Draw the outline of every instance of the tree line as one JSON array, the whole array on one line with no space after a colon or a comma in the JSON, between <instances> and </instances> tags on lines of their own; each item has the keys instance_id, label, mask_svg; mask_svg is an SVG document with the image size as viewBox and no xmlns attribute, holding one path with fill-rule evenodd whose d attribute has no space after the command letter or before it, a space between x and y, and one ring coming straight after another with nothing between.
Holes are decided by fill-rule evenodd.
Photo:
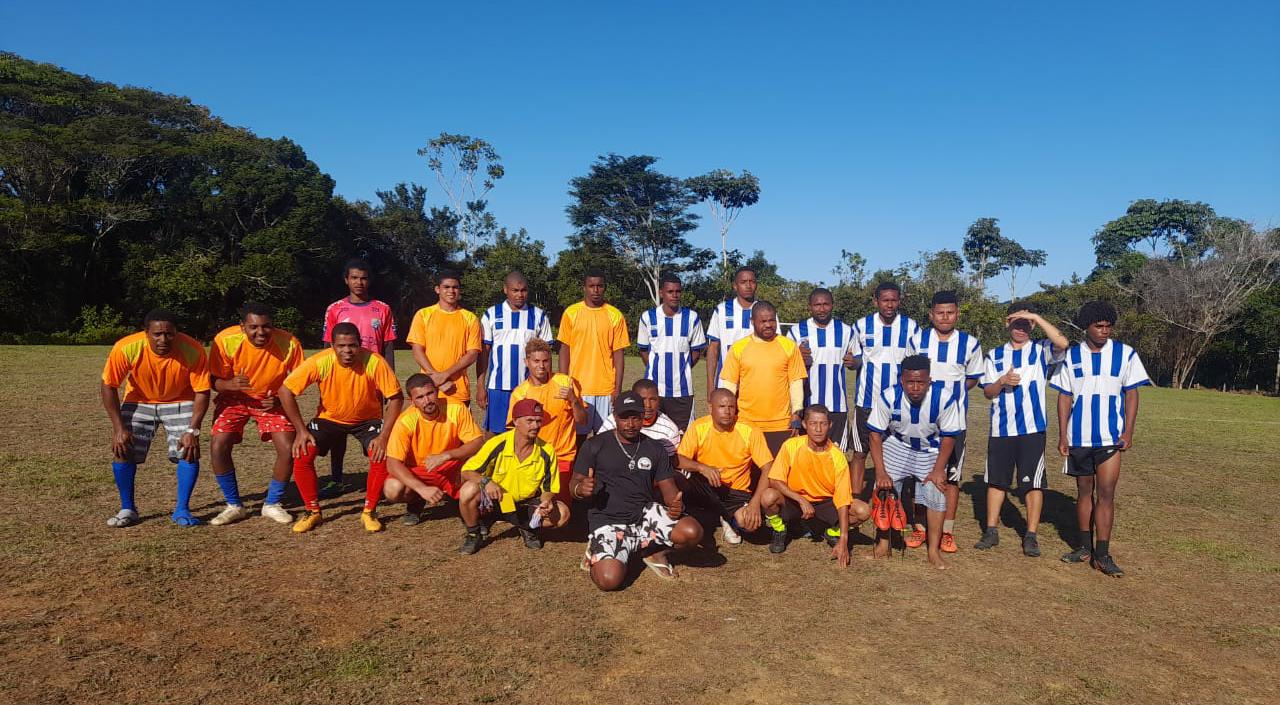
<instances>
[{"instance_id":1,"label":"tree line","mask_svg":"<svg viewBox=\"0 0 1280 705\"><path fill-rule=\"evenodd\" d=\"M677 272L685 282L686 304L705 314L727 295L730 272L743 265L756 268L760 297L776 303L781 321L802 320L809 291L819 284L833 290L837 315L849 319L868 314L875 283L889 278L903 285L905 312L923 322L932 293L951 288L962 296L963 325L989 346L1003 341L1003 304L988 293L1003 276L1011 295L1048 253L1024 247L989 216L957 229L957 248L923 252L897 266L871 271L858 251L831 252L836 265L824 281L789 280L758 250L748 253L732 247L731 227L762 195L758 177L722 169L688 177L664 174L655 156L603 154L568 184L568 247L556 254L524 229L500 225L487 207L507 170L496 147L481 138L441 132L419 150L434 187L404 182L376 192L374 201L348 200L334 193L334 182L290 139L266 139L226 123L189 99L102 82L6 53L0 55L0 235L6 254L0 261L0 340L7 342L104 343L135 327L146 310L161 305L180 314L188 331L206 338L235 319L238 308L251 299L275 305L279 323L314 345L325 306L342 295L341 263L355 254L374 264L374 294L392 305L400 322L434 299L434 277L445 268L462 272L465 305L477 311L501 299L501 278L515 268L529 279L531 300L555 315L581 297L581 277L591 267L608 273L608 298L633 321L654 302L660 275ZM1170 385L1280 390L1280 232L1218 215L1207 203L1142 198L1091 235L1097 264L1092 272L1023 296L1063 326L1083 301L1102 297L1118 305L1120 335L1140 351L1154 379ZM703 247L689 239L705 212L713 218L720 240L716 249Z\"/></svg>"}]
</instances>

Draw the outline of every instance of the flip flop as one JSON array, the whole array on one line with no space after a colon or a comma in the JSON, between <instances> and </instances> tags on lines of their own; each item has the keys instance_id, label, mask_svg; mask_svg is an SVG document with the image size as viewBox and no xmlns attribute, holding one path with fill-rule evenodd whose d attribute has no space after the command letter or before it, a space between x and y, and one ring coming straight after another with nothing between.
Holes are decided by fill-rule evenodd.
<instances>
[{"instance_id":1,"label":"flip flop","mask_svg":"<svg viewBox=\"0 0 1280 705\"><path fill-rule=\"evenodd\" d=\"M644 557L642 560L647 567L661 578L665 580L673 580L679 576L674 567L669 563L664 563L650 557Z\"/></svg>"},{"instance_id":2,"label":"flip flop","mask_svg":"<svg viewBox=\"0 0 1280 705\"><path fill-rule=\"evenodd\" d=\"M135 510L122 509L114 516L107 519L106 523L109 527L116 528L123 528L133 525L139 521L139 516Z\"/></svg>"}]
</instances>

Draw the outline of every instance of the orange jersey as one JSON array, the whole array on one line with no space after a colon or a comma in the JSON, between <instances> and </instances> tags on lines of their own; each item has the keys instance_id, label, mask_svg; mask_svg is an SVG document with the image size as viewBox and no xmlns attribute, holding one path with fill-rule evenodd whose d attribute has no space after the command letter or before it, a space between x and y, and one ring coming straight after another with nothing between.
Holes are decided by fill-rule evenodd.
<instances>
[{"instance_id":1,"label":"orange jersey","mask_svg":"<svg viewBox=\"0 0 1280 705\"><path fill-rule=\"evenodd\" d=\"M831 499L837 508L848 506L852 500L851 480L848 463L842 451L833 443L828 443L826 450L819 452L810 448L806 435L786 439L775 458L769 474L769 479L783 481L794 491L811 502L816 502Z\"/></svg>"},{"instance_id":2,"label":"orange jersey","mask_svg":"<svg viewBox=\"0 0 1280 705\"><path fill-rule=\"evenodd\" d=\"M721 469L721 482L733 490L751 491L752 467L762 468L773 460L762 432L746 423L737 423L730 431L721 431L715 425L711 416L705 416L695 420L685 433L677 449L679 454L703 464Z\"/></svg>"},{"instance_id":3,"label":"orange jersey","mask_svg":"<svg viewBox=\"0 0 1280 705\"><path fill-rule=\"evenodd\" d=\"M209 367L211 376L228 380L240 374L247 376L253 391L232 393L231 397L242 395L261 400L276 397L285 379L303 360L302 347L295 337L286 331L275 328L264 348L256 348L239 325L226 328L216 335L210 348Z\"/></svg>"},{"instance_id":4,"label":"orange jersey","mask_svg":"<svg viewBox=\"0 0 1280 705\"><path fill-rule=\"evenodd\" d=\"M192 337L182 333L175 335L169 355L159 356L151 348L144 332L136 332L117 341L108 355L102 374L102 381L109 386L117 388L124 386L121 402L150 403L167 403L193 400L197 392L207 392L210 388L208 360L202 345Z\"/></svg>"},{"instance_id":5,"label":"orange jersey","mask_svg":"<svg viewBox=\"0 0 1280 705\"><path fill-rule=\"evenodd\" d=\"M457 448L481 436L482 432L466 406L441 399L435 417L426 417L417 407L412 407L402 413L393 425L387 445L387 455L402 461L409 467L422 466L427 457Z\"/></svg>"},{"instance_id":6,"label":"orange jersey","mask_svg":"<svg viewBox=\"0 0 1280 705\"><path fill-rule=\"evenodd\" d=\"M556 398L561 388L572 386L579 401L582 395L581 386L570 376L562 374L554 374L546 384L534 387L532 379L528 379L517 387L511 394L508 410L508 427L511 423L511 411L517 402L526 398L536 400L543 406L547 419L540 430L539 437L552 446L558 459L562 461L573 461L576 456L576 433L572 407L569 400Z\"/></svg>"},{"instance_id":7,"label":"orange jersey","mask_svg":"<svg viewBox=\"0 0 1280 705\"><path fill-rule=\"evenodd\" d=\"M413 317L406 342L422 346L429 362L436 371L443 371L454 365L467 352L481 350L481 328L479 320L471 311L460 309L447 313L436 304L419 310ZM471 400L466 368L449 377L456 389L446 394L442 389L438 396L465 403Z\"/></svg>"},{"instance_id":8,"label":"orange jersey","mask_svg":"<svg viewBox=\"0 0 1280 705\"><path fill-rule=\"evenodd\" d=\"M317 417L341 424L349 425L380 418L383 411L382 400L398 394L401 390L398 380L386 360L379 355L363 349L359 350L352 368L342 367L333 349L327 349L306 359L285 379L284 384L293 394L300 395L311 384L317 384L321 395Z\"/></svg>"},{"instance_id":9,"label":"orange jersey","mask_svg":"<svg viewBox=\"0 0 1280 705\"><path fill-rule=\"evenodd\" d=\"M568 307L561 318L558 340L570 348L570 375L582 385L583 393L589 396L607 396L615 393L615 368L612 354L631 345L626 321L622 313L611 305L605 304L598 308L591 308L581 301Z\"/></svg>"},{"instance_id":10,"label":"orange jersey","mask_svg":"<svg viewBox=\"0 0 1280 705\"><path fill-rule=\"evenodd\" d=\"M767 342L753 335L733 344L728 350L721 374L721 380L736 385L741 420L765 432L782 431L789 429L791 414L790 386L792 382L806 378L807 374L797 343L780 335Z\"/></svg>"}]
</instances>

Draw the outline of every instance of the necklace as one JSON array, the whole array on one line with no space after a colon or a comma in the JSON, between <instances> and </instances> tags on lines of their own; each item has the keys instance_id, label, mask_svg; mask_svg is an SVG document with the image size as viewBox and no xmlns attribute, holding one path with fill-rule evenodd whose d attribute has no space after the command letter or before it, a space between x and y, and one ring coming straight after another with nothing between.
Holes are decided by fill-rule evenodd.
<instances>
[{"instance_id":1,"label":"necklace","mask_svg":"<svg viewBox=\"0 0 1280 705\"><path fill-rule=\"evenodd\" d=\"M620 450L628 459L627 471L636 471L636 456L640 453L638 448L635 454L633 454L627 452L618 432L615 427L613 434Z\"/></svg>"}]
</instances>

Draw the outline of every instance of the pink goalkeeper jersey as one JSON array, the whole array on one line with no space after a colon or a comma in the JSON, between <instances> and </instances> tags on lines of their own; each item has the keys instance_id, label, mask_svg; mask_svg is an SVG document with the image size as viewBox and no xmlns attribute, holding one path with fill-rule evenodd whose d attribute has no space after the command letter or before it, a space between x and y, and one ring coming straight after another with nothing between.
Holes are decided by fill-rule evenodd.
<instances>
[{"instance_id":1,"label":"pink goalkeeper jersey","mask_svg":"<svg viewBox=\"0 0 1280 705\"><path fill-rule=\"evenodd\" d=\"M385 303L375 299L365 303L353 303L345 297L329 305L326 311L323 332L323 342L331 342L331 331L337 323L350 322L356 325L361 335L361 345L365 349L382 355L386 342L396 340L396 331L391 308Z\"/></svg>"}]
</instances>

